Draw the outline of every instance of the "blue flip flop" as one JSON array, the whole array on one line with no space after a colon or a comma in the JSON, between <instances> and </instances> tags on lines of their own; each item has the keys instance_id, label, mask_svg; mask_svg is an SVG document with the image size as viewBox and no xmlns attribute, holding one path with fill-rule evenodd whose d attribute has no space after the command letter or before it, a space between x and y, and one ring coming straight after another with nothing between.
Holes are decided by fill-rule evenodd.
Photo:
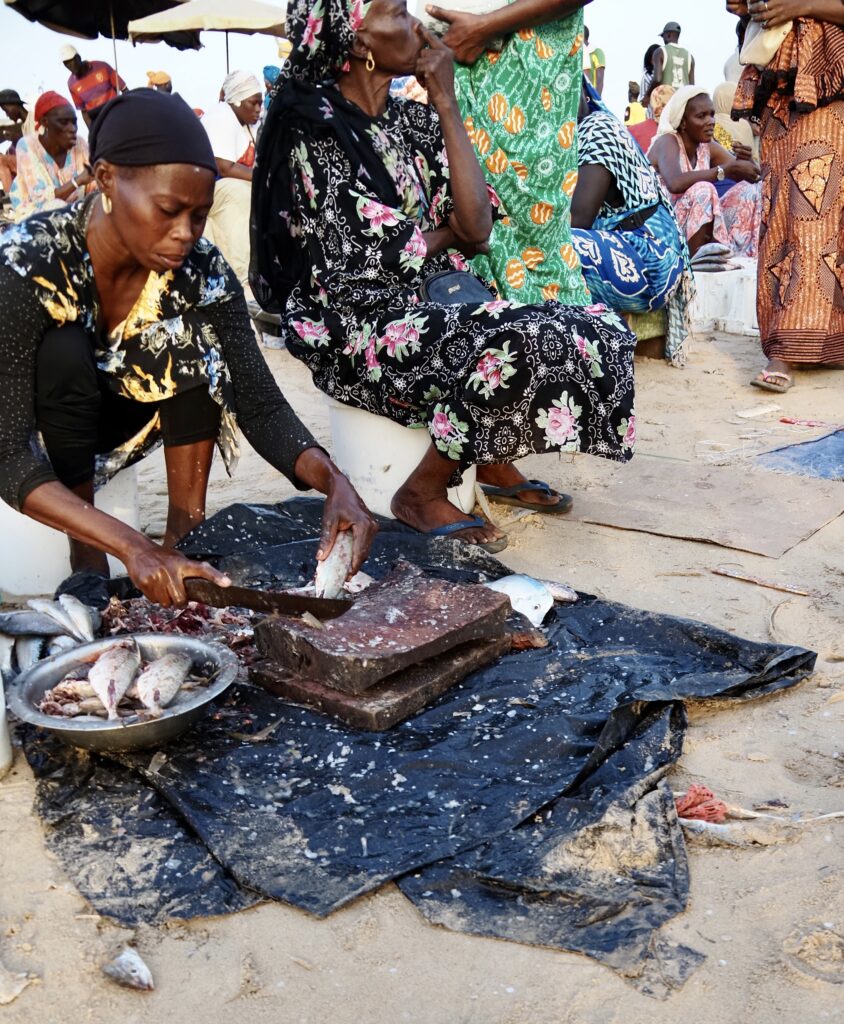
<instances>
[{"instance_id":1,"label":"blue flip flop","mask_svg":"<svg viewBox=\"0 0 844 1024\"><path fill-rule=\"evenodd\" d=\"M487 524L481 516L473 516L468 519L450 523L429 531L415 531L421 533L425 536L434 536L447 537L466 529L475 528L481 528ZM505 549L509 543L506 536L498 540L485 543L476 543L476 545L492 555ZM467 541L465 543L475 543Z\"/></svg>"},{"instance_id":2,"label":"blue flip flop","mask_svg":"<svg viewBox=\"0 0 844 1024\"><path fill-rule=\"evenodd\" d=\"M538 513L551 514L559 514L569 512L574 505L571 496L560 493L558 502L551 504L532 502L523 500L517 497L520 492L529 491L536 491L548 496L553 496L555 492L548 483L540 480L532 479L510 487L499 487L491 485L481 484L481 490L491 501L507 505L524 508Z\"/></svg>"}]
</instances>

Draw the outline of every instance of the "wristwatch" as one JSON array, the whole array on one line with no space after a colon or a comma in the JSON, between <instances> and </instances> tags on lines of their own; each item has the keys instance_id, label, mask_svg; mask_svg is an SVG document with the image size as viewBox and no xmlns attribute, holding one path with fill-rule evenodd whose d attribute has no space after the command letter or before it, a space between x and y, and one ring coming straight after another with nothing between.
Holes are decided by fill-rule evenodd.
<instances>
[{"instance_id":1,"label":"wristwatch","mask_svg":"<svg viewBox=\"0 0 844 1024\"><path fill-rule=\"evenodd\" d=\"M716 173L716 180L720 182L724 181L726 176L724 168L722 165L718 165L715 169Z\"/></svg>"}]
</instances>

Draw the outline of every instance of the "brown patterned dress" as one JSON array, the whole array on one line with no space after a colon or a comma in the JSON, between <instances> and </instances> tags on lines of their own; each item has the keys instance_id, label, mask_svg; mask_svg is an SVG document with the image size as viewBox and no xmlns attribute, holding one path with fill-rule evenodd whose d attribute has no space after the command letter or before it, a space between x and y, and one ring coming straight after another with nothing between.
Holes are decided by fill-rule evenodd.
<instances>
[{"instance_id":1,"label":"brown patterned dress","mask_svg":"<svg viewBox=\"0 0 844 1024\"><path fill-rule=\"evenodd\" d=\"M844 29L825 22L800 18L767 68L746 67L737 94L734 115L757 117L761 122L761 156L764 185L758 268L757 310L763 350L767 358L805 364L844 362L844 96Z\"/></svg>"}]
</instances>

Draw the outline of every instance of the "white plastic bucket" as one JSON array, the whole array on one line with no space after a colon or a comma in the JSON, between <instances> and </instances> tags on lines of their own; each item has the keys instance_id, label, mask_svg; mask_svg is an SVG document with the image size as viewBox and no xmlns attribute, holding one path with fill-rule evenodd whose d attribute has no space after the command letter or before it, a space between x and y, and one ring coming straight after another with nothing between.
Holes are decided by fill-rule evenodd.
<instances>
[{"instance_id":1,"label":"white plastic bucket","mask_svg":"<svg viewBox=\"0 0 844 1024\"><path fill-rule=\"evenodd\" d=\"M332 457L341 470L347 475L370 510L385 517L392 517L390 503L393 496L424 456L432 443L428 431L423 428L407 428L390 420L327 398L332 439ZM449 500L467 514L474 508L476 469L473 465L464 471L461 485L448 491Z\"/></svg>"},{"instance_id":2,"label":"white plastic bucket","mask_svg":"<svg viewBox=\"0 0 844 1024\"><path fill-rule=\"evenodd\" d=\"M0 589L3 601L12 596L52 594L60 583L70 574L69 547L67 536L16 511L0 500ZM139 518L136 469L132 467L121 472L96 493L96 507L136 529L139 529ZM125 571L118 561L109 559L113 574Z\"/></svg>"}]
</instances>

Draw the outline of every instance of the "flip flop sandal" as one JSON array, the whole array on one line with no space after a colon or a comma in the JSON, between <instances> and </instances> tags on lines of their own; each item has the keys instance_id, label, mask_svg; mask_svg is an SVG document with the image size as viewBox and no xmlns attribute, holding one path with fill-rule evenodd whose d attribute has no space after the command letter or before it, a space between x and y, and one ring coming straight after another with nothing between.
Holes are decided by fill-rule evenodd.
<instances>
[{"instance_id":1,"label":"flip flop sandal","mask_svg":"<svg viewBox=\"0 0 844 1024\"><path fill-rule=\"evenodd\" d=\"M480 484L481 490L492 502L528 509L535 512L549 514L562 514L570 511L573 506L573 501L570 495L559 494L559 500L553 504L547 504L522 500L518 496L521 492L530 491L537 491L548 496L552 496L556 493L547 482L533 479L510 487L498 487L491 485Z\"/></svg>"},{"instance_id":2,"label":"flip flop sandal","mask_svg":"<svg viewBox=\"0 0 844 1024\"><path fill-rule=\"evenodd\" d=\"M473 516L468 519L450 523L429 531L415 531L429 537L447 537L463 530L474 528L481 528L487 525L485 520L479 516ZM481 548L490 554L495 554L505 549L509 542L506 536L498 540L485 543L466 541L464 542Z\"/></svg>"},{"instance_id":3,"label":"flip flop sandal","mask_svg":"<svg viewBox=\"0 0 844 1024\"><path fill-rule=\"evenodd\" d=\"M790 375L783 372L763 372L761 376L751 379L750 384L761 389L779 393L785 393L793 386L794 382Z\"/></svg>"}]
</instances>

